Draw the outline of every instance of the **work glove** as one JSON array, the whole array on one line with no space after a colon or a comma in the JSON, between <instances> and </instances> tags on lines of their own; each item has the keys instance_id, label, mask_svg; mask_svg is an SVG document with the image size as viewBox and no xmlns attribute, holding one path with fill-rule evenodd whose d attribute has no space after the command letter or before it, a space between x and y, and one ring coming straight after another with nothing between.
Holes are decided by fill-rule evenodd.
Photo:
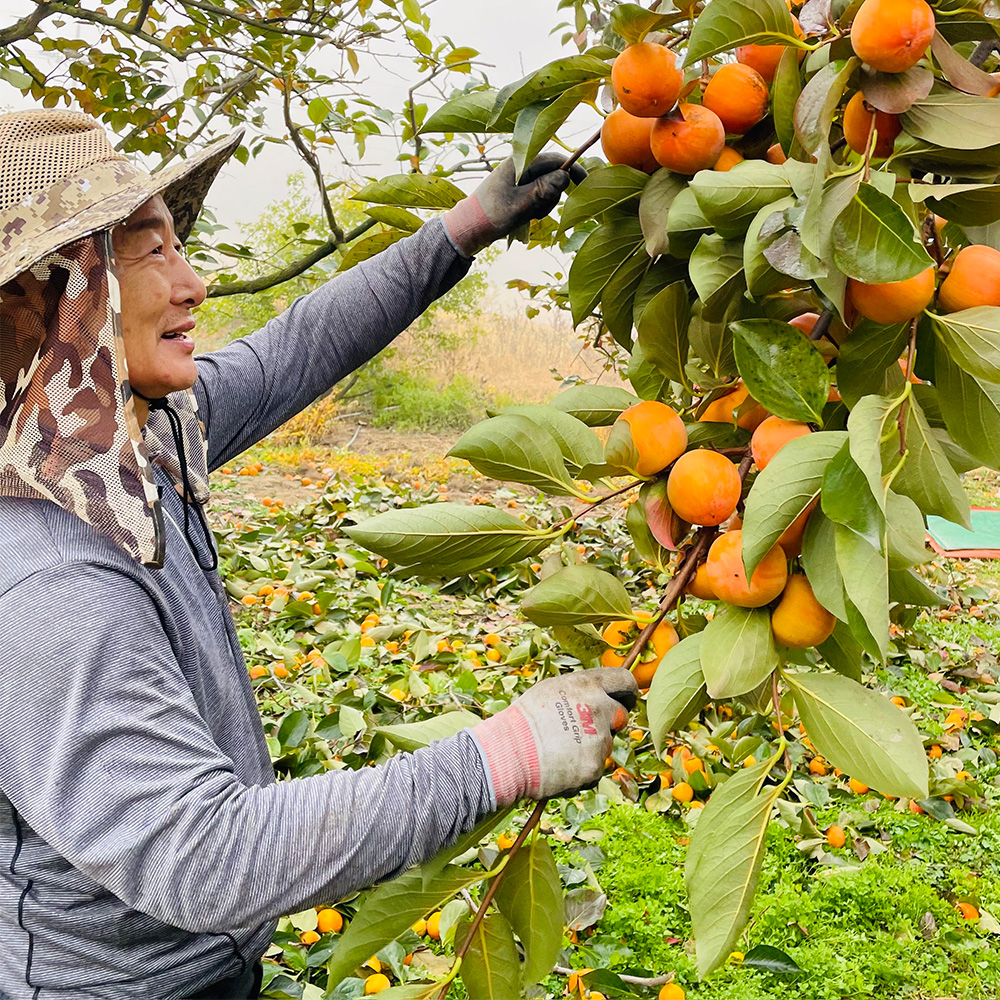
<instances>
[{"instance_id":1,"label":"work glove","mask_svg":"<svg viewBox=\"0 0 1000 1000\"><path fill-rule=\"evenodd\" d=\"M605 770L605 761L612 751L613 733L623 727L636 703L638 688L631 671L619 668L595 668L557 676L538 682L504 710L470 730L480 746L492 782L498 809L523 798L539 799L568 795L597 783Z\"/></svg>"},{"instance_id":2,"label":"work glove","mask_svg":"<svg viewBox=\"0 0 1000 1000\"><path fill-rule=\"evenodd\" d=\"M461 253L470 257L498 239L508 236L524 223L547 216L571 182L580 183L588 174L579 164L574 164L567 172L558 168L567 157L561 153L546 153L538 156L527 166L519 182L515 182L514 160L508 158L501 162L475 190L444 215L444 224L452 242Z\"/></svg>"}]
</instances>

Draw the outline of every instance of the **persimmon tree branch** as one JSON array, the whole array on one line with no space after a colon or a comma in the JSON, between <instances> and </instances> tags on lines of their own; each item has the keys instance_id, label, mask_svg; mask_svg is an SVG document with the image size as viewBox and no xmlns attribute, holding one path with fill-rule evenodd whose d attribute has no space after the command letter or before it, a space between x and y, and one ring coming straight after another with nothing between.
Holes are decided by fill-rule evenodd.
<instances>
[{"instance_id":1,"label":"persimmon tree branch","mask_svg":"<svg viewBox=\"0 0 1000 1000\"><path fill-rule=\"evenodd\" d=\"M899 452L900 456L904 456L906 451L905 436L905 429L908 407L912 393L912 386L901 403L897 416L897 423L900 437ZM911 322L910 337L904 378L908 381L911 377L915 361L918 318L915 317Z\"/></svg>"},{"instance_id":2,"label":"persimmon tree branch","mask_svg":"<svg viewBox=\"0 0 1000 1000\"><path fill-rule=\"evenodd\" d=\"M718 529L714 527L709 528L703 527L699 531L695 541L683 556L673 576L668 584L655 614L650 622L646 624L630 648L621 665L623 668L630 669L638 657L642 649L664 617L676 604L696 570L698 565L718 533Z\"/></svg>"},{"instance_id":3,"label":"persimmon tree branch","mask_svg":"<svg viewBox=\"0 0 1000 1000\"><path fill-rule=\"evenodd\" d=\"M230 282L212 284L208 288L208 297L216 297L257 292L272 287L297 276L312 266L351 242L376 224L376 220L370 218L346 233L341 241L328 241L303 257L270 273L254 278Z\"/></svg>"},{"instance_id":4,"label":"persimmon tree branch","mask_svg":"<svg viewBox=\"0 0 1000 1000\"><path fill-rule=\"evenodd\" d=\"M507 864L497 873L484 896L474 916L466 936L461 945L456 951L456 959L459 963L463 960L486 913L513 858L522 847L528 836L538 824L549 799L543 799L537 803L508 853ZM442 1000L447 994L453 980L449 980L442 988L437 999Z\"/></svg>"},{"instance_id":5,"label":"persimmon tree branch","mask_svg":"<svg viewBox=\"0 0 1000 1000\"><path fill-rule=\"evenodd\" d=\"M302 138L299 128L294 124L291 117L290 100L292 85L291 77L287 77L283 89L283 114L285 123L295 148L312 173L316 182L327 223L335 243L342 243L344 238L343 231L337 222L330 202L321 168L316 154Z\"/></svg>"}]
</instances>

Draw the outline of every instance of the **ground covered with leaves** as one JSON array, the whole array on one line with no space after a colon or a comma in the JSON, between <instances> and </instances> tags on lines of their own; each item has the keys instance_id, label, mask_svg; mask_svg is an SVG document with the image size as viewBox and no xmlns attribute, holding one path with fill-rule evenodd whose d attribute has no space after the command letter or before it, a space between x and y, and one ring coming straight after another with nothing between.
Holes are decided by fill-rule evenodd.
<instances>
[{"instance_id":1,"label":"ground covered with leaves","mask_svg":"<svg viewBox=\"0 0 1000 1000\"><path fill-rule=\"evenodd\" d=\"M635 982L668 976L698 1000L771 1000L793 991L811 998L991 998L1000 995L1000 824L997 815L1000 724L1000 575L994 563L935 561L923 573L946 602L895 633L891 658L871 676L875 686L914 719L924 739L932 773L929 799L891 801L840 774L815 754L795 719L786 717L796 801L771 824L760 889L739 951L704 983L697 983L683 876L686 841L712 786L714 772L766 754L776 735L751 705L713 704L658 757L648 736L642 705L617 744L598 789L550 806L541 827L553 840L567 899L565 949L537 995L656 995L658 987ZM538 678L579 665L547 633L519 618L516 600L553 565L583 560L617 572L639 607L655 608L657 594L639 589L623 509L594 513L536 563L444 582L401 578L342 534L341 527L389 509L445 499L494 504L526 518L552 518L551 505L468 473L461 463L397 453L359 456L341 450L275 451L264 444L217 477L213 514L227 583L277 773L287 779L382 760L401 743L381 729L461 710L478 717L495 713ZM428 970L439 976L450 964L456 926L469 910L461 895L443 908L437 938L412 931L338 984L327 984L326 968L341 934L318 929L315 910L283 919L266 962L265 997L347 998L363 995L366 978L380 971L395 985ZM506 818L468 862L490 866L527 815ZM982 469L966 478L973 504L999 505L1000 479ZM349 924L360 900L329 901ZM684 615L712 614L712 607L690 599L680 609ZM674 793L683 782L693 789L691 802Z\"/></svg>"}]
</instances>

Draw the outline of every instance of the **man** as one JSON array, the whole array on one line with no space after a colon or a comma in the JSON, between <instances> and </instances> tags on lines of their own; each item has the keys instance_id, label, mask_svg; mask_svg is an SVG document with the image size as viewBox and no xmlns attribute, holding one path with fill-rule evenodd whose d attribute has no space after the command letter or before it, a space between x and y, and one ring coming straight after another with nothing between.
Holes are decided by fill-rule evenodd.
<instances>
[{"instance_id":1,"label":"man","mask_svg":"<svg viewBox=\"0 0 1000 1000\"><path fill-rule=\"evenodd\" d=\"M150 178L114 151L103 130L83 114L39 111L0 117L0 992L10 999L256 997L262 956L279 915L339 898L427 858L495 808L523 797L540 798L594 783L636 693L627 670L580 671L542 682L502 712L469 731L379 767L276 783L205 517L208 473L259 440L381 349L466 272L471 254L524 222L549 212L569 182L556 157L542 157L520 187L508 162L451 212L300 300L256 334L196 360L192 335L205 288L180 252L209 185L240 139L233 136ZM590 711L594 726L573 724Z\"/></svg>"}]
</instances>

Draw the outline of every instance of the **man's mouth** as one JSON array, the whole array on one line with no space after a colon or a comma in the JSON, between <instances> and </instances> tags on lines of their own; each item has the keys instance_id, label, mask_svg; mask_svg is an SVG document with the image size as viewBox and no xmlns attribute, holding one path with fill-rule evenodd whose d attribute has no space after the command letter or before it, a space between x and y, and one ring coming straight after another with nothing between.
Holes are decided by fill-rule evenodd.
<instances>
[{"instance_id":1,"label":"man's mouth","mask_svg":"<svg viewBox=\"0 0 1000 1000\"><path fill-rule=\"evenodd\" d=\"M167 331L161 334L161 339L173 340L184 339L188 340L192 339L187 335L195 328L195 323L193 320L183 324L177 329Z\"/></svg>"}]
</instances>

